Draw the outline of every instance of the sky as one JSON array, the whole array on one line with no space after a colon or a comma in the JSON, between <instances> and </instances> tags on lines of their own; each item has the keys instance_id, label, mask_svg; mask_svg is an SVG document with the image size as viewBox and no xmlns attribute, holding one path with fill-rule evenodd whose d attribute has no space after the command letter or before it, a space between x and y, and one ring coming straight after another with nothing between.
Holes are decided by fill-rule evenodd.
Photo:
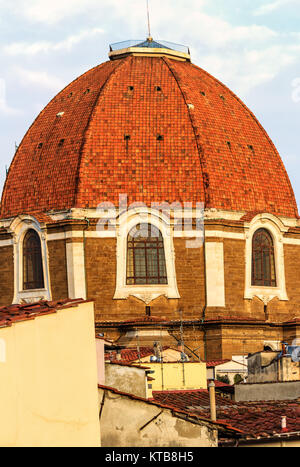
<instances>
[{"instance_id":1,"label":"sky","mask_svg":"<svg viewBox=\"0 0 300 467\"><path fill-rule=\"evenodd\" d=\"M251 109L263 125L278 149L287 169L300 207L300 0L163 0L149 0L152 36L156 39L166 40L190 46L192 61L212 74L232 89ZM146 0L14 0L10 2L0 0L0 191L15 152L15 145L19 145L27 130L42 109L60 90L84 72L108 59L109 44L130 39L144 39L147 35Z\"/></svg>"}]
</instances>

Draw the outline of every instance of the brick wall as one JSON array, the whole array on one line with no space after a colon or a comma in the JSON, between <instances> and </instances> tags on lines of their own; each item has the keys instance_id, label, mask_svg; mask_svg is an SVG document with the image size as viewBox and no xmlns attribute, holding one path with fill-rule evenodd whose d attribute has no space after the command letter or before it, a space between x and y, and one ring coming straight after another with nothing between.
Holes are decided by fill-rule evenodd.
<instances>
[{"instance_id":1,"label":"brick wall","mask_svg":"<svg viewBox=\"0 0 300 467\"><path fill-rule=\"evenodd\" d=\"M14 292L14 265L13 250L13 246L9 246L0 248L0 266L1 264L0 271L0 306L5 306L11 304L13 300Z\"/></svg>"},{"instance_id":2,"label":"brick wall","mask_svg":"<svg viewBox=\"0 0 300 467\"><path fill-rule=\"evenodd\" d=\"M229 318L256 319L264 323L267 317L271 323L280 323L300 316L300 247L296 245L284 245L286 282L289 301L281 301L276 298L268 304L266 315L263 302L257 298L250 300L244 300L245 276L245 241L239 240L210 238L210 241L224 242L224 266L226 307L222 308L206 308L205 313L206 319ZM145 316L145 303L132 296L125 300L114 300L116 280L116 238L91 238L85 240L85 259L87 279L87 297L95 301L96 321L123 321ZM185 341L192 350L198 348L202 358L229 358L232 354L260 351L264 340L291 340L300 333L296 325L283 330L281 326L262 326L258 324L254 326L209 326L205 329L201 326L185 328ZM204 249L186 249L186 239L174 238L177 284L181 298L169 300L163 295L151 303L152 316L158 316L171 320L179 320L180 316L178 310L183 309L183 320L192 320L201 319L204 312L205 298ZM55 300L66 298L68 294L66 251L66 240L50 240L48 244L48 252L52 297ZM13 247L0 247L0 305L6 305L12 302L14 290ZM120 334L119 330L113 330L108 334L116 339ZM180 335L178 328L172 330L179 339ZM206 349L204 345L204 333L206 333ZM55 234L63 231L56 227Z\"/></svg>"},{"instance_id":3,"label":"brick wall","mask_svg":"<svg viewBox=\"0 0 300 467\"><path fill-rule=\"evenodd\" d=\"M265 340L282 340L282 330L281 326L273 327L269 325L260 324L250 325L244 324L240 325L232 324L221 325L208 326L206 333L206 342L207 360L212 360L216 358L231 359L232 355L239 355L251 353L254 353L263 349L263 344Z\"/></svg>"},{"instance_id":4,"label":"brick wall","mask_svg":"<svg viewBox=\"0 0 300 467\"><path fill-rule=\"evenodd\" d=\"M68 298L68 290L66 256L66 249L64 240L58 240L56 241L50 241L47 243L49 264L50 278L52 297L53 300L58 300Z\"/></svg>"}]
</instances>

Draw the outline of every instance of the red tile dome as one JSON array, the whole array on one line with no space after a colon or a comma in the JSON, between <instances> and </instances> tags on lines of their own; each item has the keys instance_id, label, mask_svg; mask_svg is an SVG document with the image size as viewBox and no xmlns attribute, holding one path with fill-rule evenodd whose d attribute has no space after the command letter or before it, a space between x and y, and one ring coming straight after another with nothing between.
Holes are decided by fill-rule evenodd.
<instances>
[{"instance_id":1,"label":"red tile dome","mask_svg":"<svg viewBox=\"0 0 300 467\"><path fill-rule=\"evenodd\" d=\"M149 205L153 202L205 202L206 207L224 210L266 212L291 217L298 216L294 194L287 174L281 159L269 137L249 109L225 86L206 72L186 59L168 54L145 54L124 53L117 56L113 53L112 60L97 66L74 81L55 97L39 115L25 136L12 162L2 196L1 217L6 218L22 213L68 209L73 207L92 208L105 201L119 203L119 194L128 194L128 203L139 201Z\"/></svg>"}]
</instances>

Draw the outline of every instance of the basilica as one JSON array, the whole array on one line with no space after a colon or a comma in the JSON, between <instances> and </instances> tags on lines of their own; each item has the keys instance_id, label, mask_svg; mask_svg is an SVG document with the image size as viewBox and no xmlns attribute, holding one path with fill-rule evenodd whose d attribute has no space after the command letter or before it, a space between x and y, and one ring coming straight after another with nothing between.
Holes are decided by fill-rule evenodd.
<instances>
[{"instance_id":1,"label":"basilica","mask_svg":"<svg viewBox=\"0 0 300 467\"><path fill-rule=\"evenodd\" d=\"M41 112L24 137L10 166L2 196L0 222L0 305L83 298L94 302L96 332L126 347L160 340L167 344L184 342L189 351L203 360L229 358L269 348L276 351L282 341L292 343L300 334L300 220L292 187L281 158L270 138L253 114L237 96L218 80L193 63L188 47L153 40L150 36L146 41L111 44L108 60L79 77L58 94Z\"/></svg>"}]
</instances>

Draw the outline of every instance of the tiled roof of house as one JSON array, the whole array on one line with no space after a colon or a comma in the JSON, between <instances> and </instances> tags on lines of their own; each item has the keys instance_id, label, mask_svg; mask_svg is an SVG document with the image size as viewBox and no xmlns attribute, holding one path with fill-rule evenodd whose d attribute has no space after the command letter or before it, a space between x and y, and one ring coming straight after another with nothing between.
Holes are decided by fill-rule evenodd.
<instances>
[{"instance_id":1,"label":"tiled roof of house","mask_svg":"<svg viewBox=\"0 0 300 467\"><path fill-rule=\"evenodd\" d=\"M28 131L18 149L10 168L4 188L1 206L1 217L6 218L22 213L79 208L95 208L102 202L110 202L118 206L120 194L128 193L128 203L141 202L149 206L154 202L204 202L207 208L249 212L266 212L292 217L298 216L294 194L282 161L272 142L255 117L238 97L224 85L200 68L187 61L182 62L165 57L146 57L130 55L95 67L74 81L56 96L40 114Z\"/></svg>"},{"instance_id":2,"label":"tiled roof of house","mask_svg":"<svg viewBox=\"0 0 300 467\"><path fill-rule=\"evenodd\" d=\"M154 351L153 347L140 347L139 352L137 348L133 348L121 349L120 351L121 355L121 359L117 361L117 351L111 351L105 354L105 358L108 360L125 363L129 363L137 361L140 358L144 358L149 356L154 355ZM164 345L163 350L167 350L169 347L165 346Z\"/></svg>"},{"instance_id":3,"label":"tiled roof of house","mask_svg":"<svg viewBox=\"0 0 300 467\"><path fill-rule=\"evenodd\" d=\"M249 402L236 402L216 395L217 420L229 423L234 427L244 432L245 436L252 437L265 436L267 437L282 433L282 417L287 416L287 432L300 432L300 405L299 401L271 401ZM194 391L173 391L153 392L153 397L155 401L174 406L182 410L188 410L203 416L209 417L210 407L209 394L207 390L196 390Z\"/></svg>"},{"instance_id":4,"label":"tiled roof of house","mask_svg":"<svg viewBox=\"0 0 300 467\"><path fill-rule=\"evenodd\" d=\"M221 365L230 361L229 359L223 359L225 360L221 360L207 361L206 364L207 368L211 368Z\"/></svg>"},{"instance_id":5,"label":"tiled roof of house","mask_svg":"<svg viewBox=\"0 0 300 467\"><path fill-rule=\"evenodd\" d=\"M10 326L14 323L28 320L33 319L37 317L46 315L54 313L58 310L75 306L79 305L80 303L84 303L87 301L80 299L73 300L69 299L59 301L42 301L32 304L22 304L12 305L0 308L0 327L5 327Z\"/></svg>"},{"instance_id":6,"label":"tiled roof of house","mask_svg":"<svg viewBox=\"0 0 300 467\"><path fill-rule=\"evenodd\" d=\"M128 398L146 403L150 405L156 405L156 406L172 410L175 413L188 415L188 416L193 418L198 421L201 421L215 425L224 430L229 430L233 434L238 435L242 434L241 430L232 427L230 423L224 422L212 422L209 416L204 416L197 414L192 411L186 410L174 405L163 402L165 401L161 401L154 399L145 399L135 395L128 393L120 391L114 388L102 385L98 385L99 389L105 390L128 397Z\"/></svg>"},{"instance_id":7,"label":"tiled roof of house","mask_svg":"<svg viewBox=\"0 0 300 467\"><path fill-rule=\"evenodd\" d=\"M223 388L227 389L225 388L231 389L229 388L234 388L234 386L224 382L217 380L215 380L214 383L215 383L215 387L218 388Z\"/></svg>"}]
</instances>

